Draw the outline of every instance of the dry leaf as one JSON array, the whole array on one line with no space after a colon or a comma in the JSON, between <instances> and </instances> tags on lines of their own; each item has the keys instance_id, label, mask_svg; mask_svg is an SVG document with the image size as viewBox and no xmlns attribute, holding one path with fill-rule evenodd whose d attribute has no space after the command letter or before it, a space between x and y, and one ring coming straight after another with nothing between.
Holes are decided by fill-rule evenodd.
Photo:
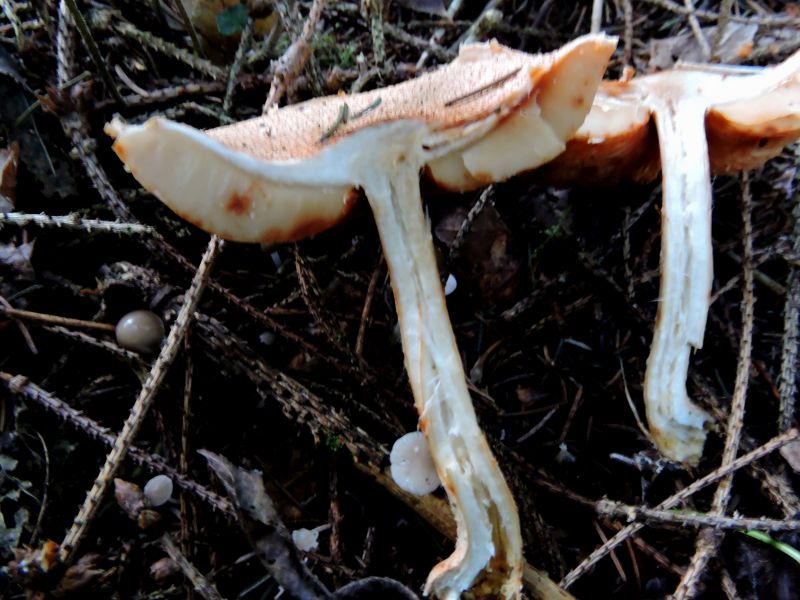
<instances>
[{"instance_id":1,"label":"dry leaf","mask_svg":"<svg viewBox=\"0 0 800 600\"><path fill-rule=\"evenodd\" d=\"M145 506L143 493L139 485L125 481L119 478L114 478L114 492L116 501L125 514L130 518L134 520L138 519Z\"/></svg>"},{"instance_id":2,"label":"dry leaf","mask_svg":"<svg viewBox=\"0 0 800 600\"><path fill-rule=\"evenodd\" d=\"M650 66L661 70L673 67L677 61L686 62L701 63L707 61L695 36L687 29L678 35L663 39L651 41L651 51ZM738 63L748 56L753 49L755 36L758 30L758 25L732 22L727 25L718 50L718 59L724 63ZM717 28L713 27L702 28L703 35L710 43L715 39Z\"/></svg>"}]
</instances>

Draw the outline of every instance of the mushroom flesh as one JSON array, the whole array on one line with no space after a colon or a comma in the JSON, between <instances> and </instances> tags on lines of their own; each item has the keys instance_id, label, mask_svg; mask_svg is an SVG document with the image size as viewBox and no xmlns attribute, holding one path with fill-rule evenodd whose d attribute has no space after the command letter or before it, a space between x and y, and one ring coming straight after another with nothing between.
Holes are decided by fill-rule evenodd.
<instances>
[{"instance_id":1,"label":"mushroom flesh","mask_svg":"<svg viewBox=\"0 0 800 600\"><path fill-rule=\"evenodd\" d=\"M425 592L452 599L479 580L476 594L515 599L519 595L523 560L519 519L514 500L477 422L448 315L420 195L419 178L423 167L433 180L450 189L468 189L533 168L556 156L584 119L616 42L611 38L595 35L580 38L551 54L531 55L490 43L463 47L456 61L409 82L357 95L328 97L272 111L262 117L205 132L157 118L135 127L115 121L106 128L116 139L114 149L140 183L187 220L224 238L246 242L295 240L324 230L342 219L351 209L357 187L364 191L373 212L391 276L408 375L421 425L453 510L458 532L455 552L431 570Z\"/></svg>"}]
</instances>

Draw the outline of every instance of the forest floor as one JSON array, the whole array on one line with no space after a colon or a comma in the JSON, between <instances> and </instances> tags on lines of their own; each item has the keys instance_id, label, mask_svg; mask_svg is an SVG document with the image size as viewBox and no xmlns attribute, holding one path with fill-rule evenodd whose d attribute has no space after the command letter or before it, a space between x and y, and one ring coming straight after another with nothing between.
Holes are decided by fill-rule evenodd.
<instances>
[{"instance_id":1,"label":"forest floor","mask_svg":"<svg viewBox=\"0 0 800 600\"><path fill-rule=\"evenodd\" d=\"M113 153L103 127L115 114L135 123L159 114L203 129L259 115L271 89L273 64L300 33L312 4L278 0L276 15L265 2L189 1L185 17L171 0L76 2L87 29L75 28L69 2L3 0L0 21L0 553L0 596L8 598L276 598L283 592L255 555L228 496L200 449L263 473L266 491L289 530L325 528L304 562L329 590L371 575L391 577L419 593L431 567L452 552L452 525L442 489L422 501L400 493L386 474L392 442L418 424L404 369L391 286L373 220L365 207L343 225L298 243L269 246L216 243L143 191ZM797 455L794 439L800 272L800 177L796 144L753 174L713 179L714 287L704 345L691 356L688 394L716 417L702 459L694 468L661 458L637 420L644 417L641 391L659 294L660 184L554 188L530 175L461 195L422 188L444 279L450 273L458 285L446 301L479 419L520 508L531 598L662 598L679 590L679 597L795 599L800 588ZM551 51L591 29L596 4L595 26L621 39L606 77L617 78L628 65L641 74L671 67L676 60L764 65L780 62L800 47L800 4L765 0L684 3L662 0L466 2L450 10L433 0L405 0L387 5L327 1L314 31L311 63L279 93L282 105L325 94L373 89L412 78L454 58L460 42L492 40L529 52ZM118 347L112 329L121 316L137 308L155 311L172 331L158 358ZM134 486L108 485L87 523L74 521L135 402L141 427L115 476ZM736 414L738 456L760 449L737 466L721 512L714 505L734 395L747 410ZM161 472L177 485L170 503L142 511L139 488ZM68 530L75 548L59 547ZM202 256L216 259L198 271ZM720 44L715 26L728 32Z\"/></svg>"}]
</instances>

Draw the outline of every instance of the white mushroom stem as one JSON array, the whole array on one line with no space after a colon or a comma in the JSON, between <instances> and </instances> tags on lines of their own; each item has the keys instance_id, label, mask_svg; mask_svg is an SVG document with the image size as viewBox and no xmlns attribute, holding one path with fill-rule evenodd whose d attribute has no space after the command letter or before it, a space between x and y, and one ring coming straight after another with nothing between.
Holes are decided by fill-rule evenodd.
<instances>
[{"instance_id":1,"label":"white mushroom stem","mask_svg":"<svg viewBox=\"0 0 800 600\"><path fill-rule=\"evenodd\" d=\"M686 385L691 348L701 348L708 314L713 275L713 255L711 229L712 194L710 176L710 163L705 127L706 113L713 107L758 96L775 88L797 74L800 58L799 54L779 65L755 75L736 75L717 69L701 69L667 72L631 82L634 94L653 114L658 132L663 184L662 213L661 284L655 331L645 376L644 399L651 432L660 450L669 458L691 464L697 463L701 457L706 436L705 426L711 419L710 415L689 400Z\"/></svg>"},{"instance_id":2,"label":"white mushroom stem","mask_svg":"<svg viewBox=\"0 0 800 600\"><path fill-rule=\"evenodd\" d=\"M407 369L422 429L427 437L438 473L450 497L458 531L456 548L453 555L432 569L426 584L426 592L445 598L457 598L486 567L484 576L503 597L517 597L521 575L522 555L520 526L514 501L477 421L448 315L434 254L430 231L422 209L419 187L419 170L424 162L410 150L389 169L365 182L364 187L377 223L392 281Z\"/></svg>"},{"instance_id":3,"label":"white mushroom stem","mask_svg":"<svg viewBox=\"0 0 800 600\"><path fill-rule=\"evenodd\" d=\"M711 420L711 416L690 401L686 389L690 350L702 347L713 277L711 234L711 198L709 161L704 125L706 105L697 101L680 105L678 110L668 102L652 102L658 131L663 173L661 270L660 294L655 329L645 377L644 398L650 430L662 452L678 460L696 462L701 455L706 435L705 424Z\"/></svg>"}]
</instances>

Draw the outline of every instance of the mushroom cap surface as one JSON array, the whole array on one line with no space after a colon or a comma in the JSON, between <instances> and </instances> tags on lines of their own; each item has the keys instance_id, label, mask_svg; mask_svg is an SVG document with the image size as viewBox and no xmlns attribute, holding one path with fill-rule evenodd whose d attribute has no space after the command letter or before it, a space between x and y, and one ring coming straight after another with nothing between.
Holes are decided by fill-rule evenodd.
<instances>
[{"instance_id":1,"label":"mushroom cap surface","mask_svg":"<svg viewBox=\"0 0 800 600\"><path fill-rule=\"evenodd\" d=\"M146 310L136 310L126 314L118 321L115 331L117 341L120 346L137 352L148 353L154 352L159 349L165 332L163 321L153 312Z\"/></svg>"}]
</instances>

